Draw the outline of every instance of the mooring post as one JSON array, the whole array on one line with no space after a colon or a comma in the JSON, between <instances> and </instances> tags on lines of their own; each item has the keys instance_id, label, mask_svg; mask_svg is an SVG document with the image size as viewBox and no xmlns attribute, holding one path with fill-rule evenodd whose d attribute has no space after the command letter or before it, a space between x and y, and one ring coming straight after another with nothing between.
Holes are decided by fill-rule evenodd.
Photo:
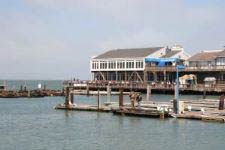
<instances>
[{"instance_id":1,"label":"mooring post","mask_svg":"<svg viewBox=\"0 0 225 150\"><path fill-rule=\"evenodd\" d=\"M203 99L206 99L206 89L204 87L203 92Z\"/></svg>"},{"instance_id":2,"label":"mooring post","mask_svg":"<svg viewBox=\"0 0 225 150\"><path fill-rule=\"evenodd\" d=\"M119 90L120 91L119 96L119 107L123 107L123 88L121 86Z\"/></svg>"},{"instance_id":3,"label":"mooring post","mask_svg":"<svg viewBox=\"0 0 225 150\"><path fill-rule=\"evenodd\" d=\"M107 87L107 102L110 103L111 99L111 88L109 84Z\"/></svg>"},{"instance_id":4,"label":"mooring post","mask_svg":"<svg viewBox=\"0 0 225 150\"><path fill-rule=\"evenodd\" d=\"M151 86L149 85L147 85L147 90L146 101L150 101L151 90Z\"/></svg>"},{"instance_id":5,"label":"mooring post","mask_svg":"<svg viewBox=\"0 0 225 150\"><path fill-rule=\"evenodd\" d=\"M74 104L74 96L73 92L70 92L70 100L71 104Z\"/></svg>"},{"instance_id":6,"label":"mooring post","mask_svg":"<svg viewBox=\"0 0 225 150\"><path fill-rule=\"evenodd\" d=\"M97 99L97 101L98 105L97 103L98 107L98 112L100 108L100 93L98 88Z\"/></svg>"},{"instance_id":7,"label":"mooring post","mask_svg":"<svg viewBox=\"0 0 225 150\"><path fill-rule=\"evenodd\" d=\"M65 105L68 106L69 104L69 94L70 92L69 87L66 87L65 100Z\"/></svg>"},{"instance_id":8,"label":"mooring post","mask_svg":"<svg viewBox=\"0 0 225 150\"><path fill-rule=\"evenodd\" d=\"M86 90L87 93L86 93L88 97L90 93L89 90L89 85L87 83Z\"/></svg>"},{"instance_id":9,"label":"mooring post","mask_svg":"<svg viewBox=\"0 0 225 150\"><path fill-rule=\"evenodd\" d=\"M219 102L219 110L223 110L224 108L224 95L223 93L220 97Z\"/></svg>"},{"instance_id":10,"label":"mooring post","mask_svg":"<svg viewBox=\"0 0 225 150\"><path fill-rule=\"evenodd\" d=\"M160 114L160 119L163 120L164 120L165 116L164 111L161 111Z\"/></svg>"}]
</instances>

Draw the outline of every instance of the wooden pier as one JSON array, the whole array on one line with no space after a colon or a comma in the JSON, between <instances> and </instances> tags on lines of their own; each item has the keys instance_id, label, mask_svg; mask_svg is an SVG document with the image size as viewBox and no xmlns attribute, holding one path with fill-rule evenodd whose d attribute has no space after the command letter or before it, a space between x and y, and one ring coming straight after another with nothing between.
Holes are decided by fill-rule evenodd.
<instances>
[{"instance_id":1,"label":"wooden pier","mask_svg":"<svg viewBox=\"0 0 225 150\"><path fill-rule=\"evenodd\" d=\"M55 109L71 110L78 111L92 111L107 112L111 112L111 108L107 106L103 106L99 107L96 105L71 105L67 106L63 104L60 104L56 106Z\"/></svg>"},{"instance_id":2,"label":"wooden pier","mask_svg":"<svg viewBox=\"0 0 225 150\"><path fill-rule=\"evenodd\" d=\"M204 99L200 100L185 100L179 101L183 103L183 108L176 115L173 107L175 103L172 100L167 102L153 102L148 100L146 101L142 101L141 103L133 105L132 100L132 93L131 96L131 103L123 103L123 88L120 88L119 93L119 98L118 102L113 102L107 101L104 105L100 105L100 93L98 90L97 101L97 105L78 105L74 103L74 99L72 90L74 89L70 87L66 87L65 96L65 103L57 105L55 109L71 110L80 111L85 111L108 112L112 112L113 114L125 116L132 116L143 117L156 118L165 119L163 118L173 117L177 119L185 119L198 120L210 122L218 122L225 123L225 111L222 105L222 110L217 110L220 106L222 100L224 106L224 97L225 96L221 96L219 100Z\"/></svg>"},{"instance_id":3,"label":"wooden pier","mask_svg":"<svg viewBox=\"0 0 225 150\"><path fill-rule=\"evenodd\" d=\"M207 122L216 122L225 123L225 112L224 110L220 111L216 110L212 110L210 111L205 111L204 113L202 112L189 112L187 111L182 114L173 114L172 116L179 119L184 119L199 120Z\"/></svg>"},{"instance_id":4,"label":"wooden pier","mask_svg":"<svg viewBox=\"0 0 225 150\"><path fill-rule=\"evenodd\" d=\"M85 81L85 83L82 82L78 84L73 84L76 82L74 81L65 81L63 86L68 86L73 87L74 90L89 90L96 91L98 90L103 91L107 91L107 87L110 86L111 91L118 91L121 87L123 88L125 92L135 91L145 93L147 93L147 88L150 87L151 91L151 93L160 94L174 94L175 86L174 84L167 85L166 83L163 84L160 82L153 85L139 82L118 82L112 83L100 81L98 82ZM210 87L205 86L204 84L199 84L195 86L180 85L179 89L181 94L192 94L203 95L204 93L210 95L220 95L224 93L225 93L225 83L219 83L214 86Z\"/></svg>"}]
</instances>

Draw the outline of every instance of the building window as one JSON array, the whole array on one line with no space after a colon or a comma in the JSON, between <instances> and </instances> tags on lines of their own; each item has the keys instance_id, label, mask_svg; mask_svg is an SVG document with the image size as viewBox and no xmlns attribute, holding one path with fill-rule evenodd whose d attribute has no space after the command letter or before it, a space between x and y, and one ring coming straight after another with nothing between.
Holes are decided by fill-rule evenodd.
<instances>
[{"instance_id":1,"label":"building window","mask_svg":"<svg viewBox=\"0 0 225 150\"><path fill-rule=\"evenodd\" d=\"M120 69L124 69L125 67L125 61L118 61L117 64L117 68Z\"/></svg>"},{"instance_id":2,"label":"building window","mask_svg":"<svg viewBox=\"0 0 225 150\"><path fill-rule=\"evenodd\" d=\"M134 61L127 61L126 66L128 69L133 69L134 67Z\"/></svg>"},{"instance_id":3,"label":"building window","mask_svg":"<svg viewBox=\"0 0 225 150\"><path fill-rule=\"evenodd\" d=\"M116 67L116 61L109 61L109 65L108 68L111 69L115 69Z\"/></svg>"},{"instance_id":4,"label":"building window","mask_svg":"<svg viewBox=\"0 0 225 150\"><path fill-rule=\"evenodd\" d=\"M93 61L92 64L92 69L99 69L98 66L98 61Z\"/></svg>"},{"instance_id":5,"label":"building window","mask_svg":"<svg viewBox=\"0 0 225 150\"><path fill-rule=\"evenodd\" d=\"M100 69L107 69L107 61L100 61Z\"/></svg>"},{"instance_id":6,"label":"building window","mask_svg":"<svg viewBox=\"0 0 225 150\"><path fill-rule=\"evenodd\" d=\"M137 62L136 60L136 68L143 68L143 61L142 60L138 60Z\"/></svg>"},{"instance_id":7,"label":"building window","mask_svg":"<svg viewBox=\"0 0 225 150\"><path fill-rule=\"evenodd\" d=\"M225 58L217 58L216 63L216 65L225 65Z\"/></svg>"}]
</instances>

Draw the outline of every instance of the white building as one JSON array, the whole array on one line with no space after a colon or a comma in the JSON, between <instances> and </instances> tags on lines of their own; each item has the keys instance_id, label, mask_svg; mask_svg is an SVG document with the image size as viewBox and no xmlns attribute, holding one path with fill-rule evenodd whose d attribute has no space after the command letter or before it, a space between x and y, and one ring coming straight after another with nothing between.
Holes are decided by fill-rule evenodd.
<instances>
[{"instance_id":1,"label":"white building","mask_svg":"<svg viewBox=\"0 0 225 150\"><path fill-rule=\"evenodd\" d=\"M145 78L145 74L146 64L145 59L148 58L176 58L180 59L185 60L190 57L189 56L189 55L185 53L183 48L181 46L175 45L170 49L167 47L160 47L142 48L124 49L120 49L110 50L104 53L92 58L90 62L90 66L92 75L92 80L116 81L139 81L144 82Z\"/></svg>"}]
</instances>

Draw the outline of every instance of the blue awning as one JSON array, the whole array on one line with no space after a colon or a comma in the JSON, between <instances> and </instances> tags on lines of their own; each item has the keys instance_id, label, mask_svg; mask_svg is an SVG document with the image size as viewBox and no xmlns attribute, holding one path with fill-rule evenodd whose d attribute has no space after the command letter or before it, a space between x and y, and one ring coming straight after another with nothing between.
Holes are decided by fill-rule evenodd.
<instances>
[{"instance_id":1,"label":"blue awning","mask_svg":"<svg viewBox=\"0 0 225 150\"><path fill-rule=\"evenodd\" d=\"M171 62L177 62L178 59L176 58L145 58L145 62L147 63L154 62L162 63Z\"/></svg>"}]
</instances>

